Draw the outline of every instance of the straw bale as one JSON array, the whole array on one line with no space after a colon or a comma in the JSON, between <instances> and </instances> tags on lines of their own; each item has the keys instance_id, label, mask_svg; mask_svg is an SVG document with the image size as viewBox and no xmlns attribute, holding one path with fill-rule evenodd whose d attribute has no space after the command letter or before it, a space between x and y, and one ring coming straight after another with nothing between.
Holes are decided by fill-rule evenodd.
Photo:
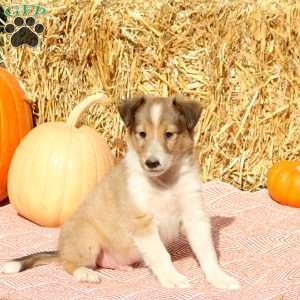
<instances>
[{"instance_id":1,"label":"straw bale","mask_svg":"<svg viewBox=\"0 0 300 300\"><path fill-rule=\"evenodd\" d=\"M84 120L106 137L115 155L119 158L124 154L124 130L115 109L120 98L143 93L166 95L182 93L200 102L205 109L196 132L196 140L203 180L218 179L231 183L244 190L254 190L266 186L265 174L272 162L282 159L298 159L300 152L300 94L300 1L284 0L267 0L263 1L245 0L192 0L152 1L136 0L86 1L64 0L64 1L42 1L48 9L48 15L38 18L46 27L41 48L34 50L28 48L12 49L7 40L3 49L4 60L8 69L22 81L28 97L34 108L36 124L54 120L64 120L74 105L86 95L98 91L104 91L112 101L112 105L93 108ZM5 0L3 5L10 5L10 1Z\"/></svg>"}]
</instances>

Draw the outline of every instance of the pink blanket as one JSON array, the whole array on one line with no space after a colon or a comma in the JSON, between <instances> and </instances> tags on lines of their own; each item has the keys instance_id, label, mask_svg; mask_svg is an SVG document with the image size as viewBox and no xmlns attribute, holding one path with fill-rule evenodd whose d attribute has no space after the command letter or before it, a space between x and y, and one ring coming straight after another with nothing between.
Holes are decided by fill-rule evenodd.
<instances>
[{"instance_id":1,"label":"pink blanket","mask_svg":"<svg viewBox=\"0 0 300 300\"><path fill-rule=\"evenodd\" d=\"M285 299L300 299L300 210L282 206L271 200L265 190L253 193L243 192L227 184L219 182L210 182L204 185L205 205L212 221L214 239L220 261L225 270L241 281L242 288L238 291L226 291L218 290L208 284L189 247L185 240L181 239L171 250L176 267L191 280L193 288L185 289L162 289L148 269L143 267L137 268L132 271L99 270L102 278L101 284L87 284L77 282L58 265L54 264L35 268L15 275L0 275L0 299L24 300L29 299L37 300L42 299L48 300L73 299L127 299L207 299L211 300L272 299L276 300ZM18 216L9 204L0 208L0 264L9 259L43 250L55 249L59 229L52 229L42 228Z\"/></svg>"}]
</instances>

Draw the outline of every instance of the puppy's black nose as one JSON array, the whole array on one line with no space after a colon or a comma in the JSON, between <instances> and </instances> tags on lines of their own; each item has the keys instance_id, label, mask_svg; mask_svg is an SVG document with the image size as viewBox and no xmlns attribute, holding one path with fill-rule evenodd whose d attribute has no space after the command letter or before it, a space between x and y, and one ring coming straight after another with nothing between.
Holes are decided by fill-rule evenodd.
<instances>
[{"instance_id":1,"label":"puppy's black nose","mask_svg":"<svg viewBox=\"0 0 300 300\"><path fill-rule=\"evenodd\" d=\"M160 166L160 162L155 158L150 158L146 160L145 163L148 168L151 169L158 168L156 167Z\"/></svg>"}]
</instances>

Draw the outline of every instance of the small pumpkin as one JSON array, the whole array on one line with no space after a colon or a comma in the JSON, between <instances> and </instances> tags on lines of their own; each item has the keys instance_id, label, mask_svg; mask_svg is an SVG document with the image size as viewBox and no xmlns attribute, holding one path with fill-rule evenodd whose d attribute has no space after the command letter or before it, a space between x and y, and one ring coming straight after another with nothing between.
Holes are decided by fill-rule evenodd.
<instances>
[{"instance_id":1,"label":"small pumpkin","mask_svg":"<svg viewBox=\"0 0 300 300\"><path fill-rule=\"evenodd\" d=\"M271 167L267 174L267 187L270 195L272 199L282 204L294 207L300 207L300 161L290 161L284 160L276 163Z\"/></svg>"},{"instance_id":2,"label":"small pumpkin","mask_svg":"<svg viewBox=\"0 0 300 300\"><path fill-rule=\"evenodd\" d=\"M25 96L24 93L15 77L4 69L0 67L0 201L7 197L7 181L8 171L11 160L16 148L22 139L32 128L32 114L30 106L25 100Z\"/></svg>"},{"instance_id":3,"label":"small pumpkin","mask_svg":"<svg viewBox=\"0 0 300 300\"><path fill-rule=\"evenodd\" d=\"M43 226L55 227L60 225L72 214L95 184L110 170L114 163L114 158L104 138L93 129L86 126L78 127L78 123L83 112L87 110L94 103L104 103L106 98L102 93L85 98L71 113L67 122L53 122L45 123L33 129L22 141L16 151L9 170L8 181L8 192L10 201L19 214L36 223Z\"/></svg>"}]
</instances>

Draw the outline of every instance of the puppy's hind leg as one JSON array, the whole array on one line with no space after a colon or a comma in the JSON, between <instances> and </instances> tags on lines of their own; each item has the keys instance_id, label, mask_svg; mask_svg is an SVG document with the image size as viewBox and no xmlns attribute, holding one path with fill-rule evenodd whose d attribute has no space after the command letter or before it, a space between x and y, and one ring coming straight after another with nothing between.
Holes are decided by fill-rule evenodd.
<instances>
[{"instance_id":1,"label":"puppy's hind leg","mask_svg":"<svg viewBox=\"0 0 300 300\"><path fill-rule=\"evenodd\" d=\"M95 271L97 264L97 258L101 250L101 241L99 235L93 226L89 224L80 224L80 228L78 228L74 231L72 229L72 235L61 239L60 248L60 256L63 266L66 271L74 276L78 281L95 283L101 281L99 272Z\"/></svg>"}]
</instances>

